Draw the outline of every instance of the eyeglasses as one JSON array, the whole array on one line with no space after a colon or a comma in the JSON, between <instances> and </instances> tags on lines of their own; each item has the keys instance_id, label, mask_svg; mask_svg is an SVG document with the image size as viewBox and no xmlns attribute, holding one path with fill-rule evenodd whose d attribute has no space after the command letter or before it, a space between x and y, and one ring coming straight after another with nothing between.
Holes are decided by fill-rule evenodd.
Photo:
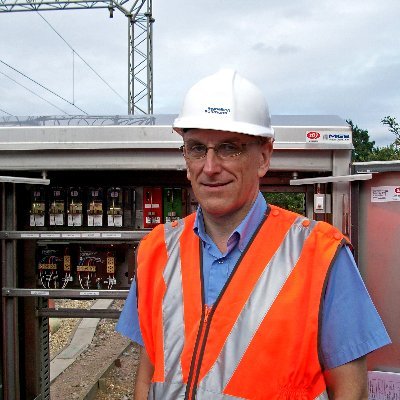
<instances>
[{"instance_id":1,"label":"eyeglasses","mask_svg":"<svg viewBox=\"0 0 400 400\"><path fill-rule=\"evenodd\" d=\"M251 142L243 143L227 142L223 142L211 147L208 147L204 144L197 143L193 144L187 144L180 147L180 149L186 159L197 160L205 158L209 149L213 149L216 154L220 159L224 160L236 157L243 153L248 145L255 144L260 144L260 141L255 141Z\"/></svg>"}]
</instances>

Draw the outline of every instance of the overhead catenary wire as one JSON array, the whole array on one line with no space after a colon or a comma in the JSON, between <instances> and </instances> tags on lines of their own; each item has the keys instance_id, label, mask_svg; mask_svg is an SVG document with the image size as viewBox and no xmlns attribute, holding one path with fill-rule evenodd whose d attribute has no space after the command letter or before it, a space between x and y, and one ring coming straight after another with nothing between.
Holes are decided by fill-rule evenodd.
<instances>
[{"instance_id":1,"label":"overhead catenary wire","mask_svg":"<svg viewBox=\"0 0 400 400\"><path fill-rule=\"evenodd\" d=\"M25 86L14 79L8 75L1 71L0 72L0 73L18 85L22 87L28 91L46 102L56 108L63 113L70 116L72 115L63 110L56 105L46 99Z\"/></svg>"},{"instance_id":2,"label":"overhead catenary wire","mask_svg":"<svg viewBox=\"0 0 400 400\"><path fill-rule=\"evenodd\" d=\"M50 89L46 87L40 83L31 78L22 72L13 67L4 61L0 59L0 62L9 68L18 73L27 79L33 82L49 92L66 102L85 114L88 115L88 113L71 102L56 93Z\"/></svg>"},{"instance_id":3,"label":"overhead catenary wire","mask_svg":"<svg viewBox=\"0 0 400 400\"><path fill-rule=\"evenodd\" d=\"M79 57L90 70L95 73L98 78L102 80L103 83L119 97L123 100L126 105L128 103L127 102L107 81L81 56L76 51L50 23L37 11L37 13L49 26L64 42L73 52L75 55Z\"/></svg>"},{"instance_id":4,"label":"overhead catenary wire","mask_svg":"<svg viewBox=\"0 0 400 400\"><path fill-rule=\"evenodd\" d=\"M0 111L10 116L15 117L14 115L0 108Z\"/></svg>"}]
</instances>

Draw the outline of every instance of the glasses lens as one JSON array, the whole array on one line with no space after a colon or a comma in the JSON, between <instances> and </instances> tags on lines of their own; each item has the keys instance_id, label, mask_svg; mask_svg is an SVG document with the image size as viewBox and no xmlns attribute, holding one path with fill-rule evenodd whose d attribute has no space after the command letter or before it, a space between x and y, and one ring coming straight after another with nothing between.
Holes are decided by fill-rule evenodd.
<instances>
[{"instance_id":1,"label":"glasses lens","mask_svg":"<svg viewBox=\"0 0 400 400\"><path fill-rule=\"evenodd\" d=\"M199 159L205 157L205 156L207 152L207 147L203 144L193 144L195 145L190 145L186 147L185 147L187 152L187 156L191 158Z\"/></svg>"},{"instance_id":2,"label":"glasses lens","mask_svg":"<svg viewBox=\"0 0 400 400\"><path fill-rule=\"evenodd\" d=\"M215 149L218 155L222 158L226 158L233 157L239 155L242 151L242 146L241 144L233 143L220 143Z\"/></svg>"}]
</instances>

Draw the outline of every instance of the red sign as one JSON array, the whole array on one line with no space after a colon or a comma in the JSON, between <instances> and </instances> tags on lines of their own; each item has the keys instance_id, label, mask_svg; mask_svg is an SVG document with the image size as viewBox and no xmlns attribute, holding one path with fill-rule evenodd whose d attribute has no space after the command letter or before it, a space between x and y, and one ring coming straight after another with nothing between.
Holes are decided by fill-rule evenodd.
<instances>
[{"instance_id":1,"label":"red sign","mask_svg":"<svg viewBox=\"0 0 400 400\"><path fill-rule=\"evenodd\" d=\"M307 133L307 138L311 140L314 140L320 138L320 136L321 136L319 132L313 131L311 131Z\"/></svg>"}]
</instances>

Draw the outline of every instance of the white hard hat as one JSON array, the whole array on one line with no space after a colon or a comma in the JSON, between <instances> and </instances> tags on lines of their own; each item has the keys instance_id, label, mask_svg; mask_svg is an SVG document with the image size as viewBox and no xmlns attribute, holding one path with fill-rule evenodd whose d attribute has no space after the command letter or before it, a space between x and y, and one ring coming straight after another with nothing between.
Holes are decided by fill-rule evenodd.
<instances>
[{"instance_id":1,"label":"white hard hat","mask_svg":"<svg viewBox=\"0 0 400 400\"><path fill-rule=\"evenodd\" d=\"M271 126L271 120L267 103L260 89L232 69L223 69L218 72L203 79L190 88L185 97L180 115L174 120L173 129L181 135L185 129L209 129L236 132L250 135L274 138L274 132Z\"/></svg>"}]
</instances>

